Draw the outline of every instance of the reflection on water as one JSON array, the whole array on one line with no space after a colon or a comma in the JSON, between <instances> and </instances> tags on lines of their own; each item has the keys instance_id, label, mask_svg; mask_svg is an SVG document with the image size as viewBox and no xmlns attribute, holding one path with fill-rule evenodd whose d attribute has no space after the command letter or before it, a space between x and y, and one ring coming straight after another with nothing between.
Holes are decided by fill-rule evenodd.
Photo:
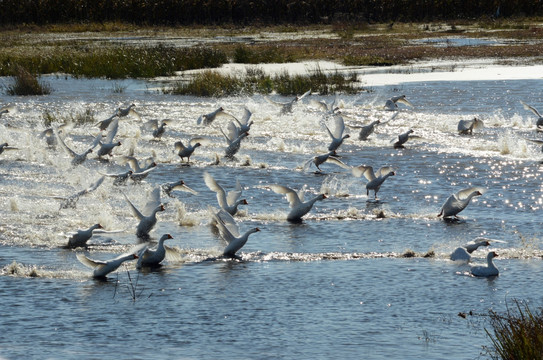
<instances>
[{"instance_id":1,"label":"reflection on water","mask_svg":"<svg viewBox=\"0 0 543 360\"><path fill-rule=\"evenodd\" d=\"M331 102L333 97L313 95L296 105L292 114L283 115L261 96L208 99L163 95L145 90L149 83L138 81L76 80L52 77L48 80L56 91L45 97L14 98L2 96L3 103L14 103L19 112L1 117L2 138L20 150L5 152L0 157L0 279L5 308L10 310L0 321L1 329L8 329L0 342L0 355L9 358L43 358L46 353L53 357L148 358L195 357L357 358L369 352L371 358L395 358L400 349L407 358L476 358L488 342L483 325L475 327L456 313L505 309L507 298L539 300L542 294L532 285L541 281L541 250L539 212L543 203L539 145L526 140L537 138L534 115L522 108L519 99L539 107L541 80L423 81L373 87L372 92L339 97L346 122L355 126L392 117L382 106L389 97L405 94L414 107L401 106L397 117L379 126L366 142L358 140L356 130L340 149L341 161L349 165L392 166L397 173L380 187L378 202L366 195L365 177L355 178L349 170L325 162L322 175L303 170L303 164L317 154L326 153L330 139L323 124L330 120L309 103L309 98ZM161 201L167 204L150 236L156 240L165 232L174 236L169 244L179 256L156 271L137 272L132 262L104 282L92 281L90 271L77 262L75 254L81 252L105 260L134 248L136 221L122 192L141 208L159 185L181 179L199 194L172 190L172 199L161 193ZM109 161L98 161L92 154L82 166L74 167L62 149L49 148L36 136L44 129L43 114L48 111L60 118L91 110L96 122L108 118L117 107L133 103L143 119L121 118L117 137L123 142ZM235 217L242 231L257 225L262 231L250 237L236 261L219 258L225 246L209 225L208 205L217 207L216 195L204 185L203 172L208 172L225 188L232 189L238 179L249 204ZM116 186L111 179L79 199L74 209L59 209L59 197L86 188L102 174L128 170L119 157L131 154L141 159L152 157L159 166L142 182ZM226 144L218 127L225 129L229 120L217 119L210 127L197 126L196 119L220 106L240 118L246 105L253 113L254 124L234 162L222 158ZM472 254L473 263L485 263L486 251L497 251L500 276L489 281L468 276L470 264L453 263L447 259L452 250L479 236L502 240ZM298 190L307 184L306 198L324 192L329 197L317 203L301 224L287 223L288 201L265 188L270 184L282 184ZM472 201L455 222L444 222L436 216L450 194L472 185L486 188L484 195ZM116 232L95 234L86 249L64 250L65 234L96 223ZM62 136L76 149L86 148L99 131L90 123L67 130ZM198 135L209 140L194 153L190 166L182 166L172 144ZM156 141L142 123L147 120L173 118L161 140ZM481 118L486 126L469 137L456 133L459 119ZM403 150L391 146L398 135L412 128L419 138L407 141ZM470 347L463 346L466 332L470 332ZM123 86L123 93L111 92L115 86Z\"/></svg>"}]
</instances>

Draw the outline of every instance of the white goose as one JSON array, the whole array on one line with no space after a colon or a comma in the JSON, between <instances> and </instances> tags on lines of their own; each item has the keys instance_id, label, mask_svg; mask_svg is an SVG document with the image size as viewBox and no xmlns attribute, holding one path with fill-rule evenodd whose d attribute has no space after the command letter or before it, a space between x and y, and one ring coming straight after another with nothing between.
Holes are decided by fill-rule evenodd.
<instances>
[{"instance_id":1,"label":"white goose","mask_svg":"<svg viewBox=\"0 0 543 360\"><path fill-rule=\"evenodd\" d=\"M94 191L102 184L104 180L104 176L101 176L96 182L92 183L89 187L82 190L78 192L68 196L54 196L52 197L58 200L61 200L61 203L59 209L76 208L76 204L80 197L90 193Z\"/></svg>"},{"instance_id":2,"label":"white goose","mask_svg":"<svg viewBox=\"0 0 543 360\"><path fill-rule=\"evenodd\" d=\"M543 116L539 113L537 109L527 104L521 100L520 102L526 110L528 110L535 114L538 118L536 121L536 125L538 129L539 128L543 126Z\"/></svg>"},{"instance_id":3,"label":"white goose","mask_svg":"<svg viewBox=\"0 0 543 360\"><path fill-rule=\"evenodd\" d=\"M414 131L415 130L409 129L408 131L399 135L398 134L398 139L393 145L395 149L399 149L404 148L404 144L409 140L410 136Z\"/></svg>"},{"instance_id":4,"label":"white goose","mask_svg":"<svg viewBox=\"0 0 543 360\"><path fill-rule=\"evenodd\" d=\"M238 205L246 205L249 203L244 199L240 199L242 192L242 187L238 181L236 181L236 186L235 190L230 191L227 196L223 187L217 183L215 179L207 172L204 172L204 182L208 188L216 193L218 203L220 207L231 215L235 215L238 210Z\"/></svg>"},{"instance_id":5,"label":"white goose","mask_svg":"<svg viewBox=\"0 0 543 360\"><path fill-rule=\"evenodd\" d=\"M161 187L164 192L167 196L172 197L171 192L175 190L178 190L192 193L192 194L197 196L198 192L189 187L185 184L183 180L178 180L180 181L169 183L165 183L161 185Z\"/></svg>"},{"instance_id":6,"label":"white goose","mask_svg":"<svg viewBox=\"0 0 543 360\"><path fill-rule=\"evenodd\" d=\"M249 133L247 132L241 134L237 137L233 137L231 131L228 135L224 133L221 128L221 131L223 134L228 144L227 148L225 150L225 157L229 159L233 159L235 155L239 150L241 145L241 141L249 135Z\"/></svg>"},{"instance_id":7,"label":"white goose","mask_svg":"<svg viewBox=\"0 0 543 360\"><path fill-rule=\"evenodd\" d=\"M375 173L372 166L360 165L352 168L352 174L357 177L365 176L368 181L367 185L366 183L367 196L369 196L369 191L372 190L374 191L374 199L377 200L377 193L380 189L381 186L388 177L396 175L395 174L394 168L387 166L382 167Z\"/></svg>"},{"instance_id":8,"label":"white goose","mask_svg":"<svg viewBox=\"0 0 543 360\"><path fill-rule=\"evenodd\" d=\"M87 159L87 155L91 153L98 144L100 140L102 135L98 134L89 148L85 152L78 154L67 146L63 140L59 135L57 130L53 129L58 142L61 146L72 159L71 163L74 167L81 164Z\"/></svg>"},{"instance_id":9,"label":"white goose","mask_svg":"<svg viewBox=\"0 0 543 360\"><path fill-rule=\"evenodd\" d=\"M251 228L242 235L240 235L238 226L232 216L221 208L217 214L213 208L209 207L207 208L212 217L215 221L221 237L228 244L223 252L223 256L233 258L239 258L236 254L247 242L249 235L260 231L259 227Z\"/></svg>"},{"instance_id":10,"label":"white goose","mask_svg":"<svg viewBox=\"0 0 543 360\"><path fill-rule=\"evenodd\" d=\"M139 258L138 255L132 253L128 254L124 254L117 257L113 259L104 261L91 259L84 255L79 253L75 255L79 261L84 265L92 269L93 269L93 277L99 279L103 279L110 273L116 270L123 262Z\"/></svg>"},{"instance_id":11,"label":"white goose","mask_svg":"<svg viewBox=\"0 0 543 360\"><path fill-rule=\"evenodd\" d=\"M250 120L252 113L249 109L245 107L244 109L244 113L240 121L239 119L238 119L234 117L235 121L238 123L239 127L240 128L236 128L237 134L236 138L237 137L243 133L248 133L254 121Z\"/></svg>"},{"instance_id":12,"label":"white goose","mask_svg":"<svg viewBox=\"0 0 543 360\"><path fill-rule=\"evenodd\" d=\"M479 238L473 241L466 244L454 250L450 256L450 260L455 261L460 261L469 262L471 259L471 254L481 246L489 246L491 242L487 239Z\"/></svg>"},{"instance_id":13,"label":"white goose","mask_svg":"<svg viewBox=\"0 0 543 360\"><path fill-rule=\"evenodd\" d=\"M92 237L94 230L104 228L99 224L93 224L90 228L83 230L77 230L74 234L69 234L68 243L65 247L69 248L84 247L89 239Z\"/></svg>"},{"instance_id":14,"label":"white goose","mask_svg":"<svg viewBox=\"0 0 543 360\"><path fill-rule=\"evenodd\" d=\"M498 254L494 252L489 252L487 256L487 266L473 266L470 271L473 276L480 277L488 277L497 276L499 275L499 271L498 269L493 262L493 258L498 256Z\"/></svg>"},{"instance_id":15,"label":"white goose","mask_svg":"<svg viewBox=\"0 0 543 360\"><path fill-rule=\"evenodd\" d=\"M406 97L406 95L401 95L399 96L393 97L387 100L384 106L384 110L394 111L398 109L398 107L397 103L400 103L413 107L413 104L408 101Z\"/></svg>"},{"instance_id":16,"label":"white goose","mask_svg":"<svg viewBox=\"0 0 543 360\"><path fill-rule=\"evenodd\" d=\"M178 141L174 143L175 151L182 161L186 158L187 158L187 163L191 162L190 161L190 158L194 152L196 148L200 147L201 146L204 139L205 138L196 137L198 138L191 138L189 141L187 146L184 145L182 141Z\"/></svg>"},{"instance_id":17,"label":"white goose","mask_svg":"<svg viewBox=\"0 0 543 360\"><path fill-rule=\"evenodd\" d=\"M136 236L141 239L146 240L149 238L149 234L158 221L156 216L158 212L165 211L164 205L160 203L160 188L155 188L151 194L151 199L147 203L144 208L143 213L138 210L128 198L123 192L123 194L128 203L133 214L139 221L139 222L136 228Z\"/></svg>"},{"instance_id":18,"label":"white goose","mask_svg":"<svg viewBox=\"0 0 543 360\"><path fill-rule=\"evenodd\" d=\"M210 113L202 115L197 119L197 123L198 125L202 124L206 126L210 125L214 120L218 117L224 116L233 117L232 115L225 111L223 107L219 107L219 108Z\"/></svg>"},{"instance_id":19,"label":"white goose","mask_svg":"<svg viewBox=\"0 0 543 360\"><path fill-rule=\"evenodd\" d=\"M161 262L165 259L167 251L164 245L164 241L174 238L169 234L163 234L159 240L156 248L150 250L146 245L138 254L138 259L136 267L137 269L141 269L143 267L155 267L159 266Z\"/></svg>"},{"instance_id":20,"label":"white goose","mask_svg":"<svg viewBox=\"0 0 543 360\"><path fill-rule=\"evenodd\" d=\"M267 185L270 189L279 194L285 194L290 206L291 210L287 216L287 220L293 222L300 222L303 216L307 214L312 208L316 201L319 201L327 198L325 194L320 194L315 197L311 198L310 200L304 201L305 186L298 192L290 188L280 185L274 184L272 185Z\"/></svg>"},{"instance_id":21,"label":"white goose","mask_svg":"<svg viewBox=\"0 0 543 360\"><path fill-rule=\"evenodd\" d=\"M474 129L476 130L481 129L485 126L484 125L483 121L475 117L473 119L469 120L460 120L457 126L457 130L459 134L464 135L472 135Z\"/></svg>"},{"instance_id":22,"label":"white goose","mask_svg":"<svg viewBox=\"0 0 543 360\"><path fill-rule=\"evenodd\" d=\"M484 193L484 189L477 187L472 187L465 189L461 190L454 194L450 196L442 207L440 213L436 216L446 218L453 217L457 218L457 214L466 208L472 198L476 196L480 196Z\"/></svg>"},{"instance_id":23,"label":"white goose","mask_svg":"<svg viewBox=\"0 0 543 360\"><path fill-rule=\"evenodd\" d=\"M141 120L141 115L132 108L136 106L135 104L131 104L126 108L118 108L116 114L119 117L125 117L131 115L135 116L136 118Z\"/></svg>"},{"instance_id":24,"label":"white goose","mask_svg":"<svg viewBox=\"0 0 543 360\"><path fill-rule=\"evenodd\" d=\"M305 97L311 94L311 90L308 90L308 91L301 95L296 97L290 101L283 103L272 100L266 96L263 98L271 104L276 105L274 106L279 106L281 109L280 113L283 114L291 113L293 108L293 105L304 98Z\"/></svg>"},{"instance_id":25,"label":"white goose","mask_svg":"<svg viewBox=\"0 0 543 360\"><path fill-rule=\"evenodd\" d=\"M334 128L332 132L325 123L324 125L332 140L328 148L329 151L335 151L339 148L345 139L349 138L350 136L349 134L343 135L345 128L344 121L342 116L336 115L334 118Z\"/></svg>"},{"instance_id":26,"label":"white goose","mask_svg":"<svg viewBox=\"0 0 543 360\"><path fill-rule=\"evenodd\" d=\"M9 145L7 142L5 143L0 144L0 154L7 150L18 150L18 148L17 147L9 146Z\"/></svg>"},{"instance_id":27,"label":"white goose","mask_svg":"<svg viewBox=\"0 0 543 360\"><path fill-rule=\"evenodd\" d=\"M107 128L108 131L105 139L102 143L101 139L98 143L100 146L97 152L97 156L100 158L106 155L112 156L112 152L115 147L121 145L120 141L114 143L113 141L118 131L119 119L120 118L116 118Z\"/></svg>"},{"instance_id":28,"label":"white goose","mask_svg":"<svg viewBox=\"0 0 543 360\"><path fill-rule=\"evenodd\" d=\"M95 124L95 126L99 127L100 130L106 130L114 119L119 116L117 112L110 117Z\"/></svg>"}]
</instances>

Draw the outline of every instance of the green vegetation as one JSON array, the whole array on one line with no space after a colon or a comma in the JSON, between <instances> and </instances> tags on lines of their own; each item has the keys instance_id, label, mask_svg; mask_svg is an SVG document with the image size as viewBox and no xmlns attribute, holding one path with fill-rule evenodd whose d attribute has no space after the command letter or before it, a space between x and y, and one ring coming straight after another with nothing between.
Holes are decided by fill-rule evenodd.
<instances>
[{"instance_id":1,"label":"green vegetation","mask_svg":"<svg viewBox=\"0 0 543 360\"><path fill-rule=\"evenodd\" d=\"M493 349L490 354L493 359L507 359L524 360L543 359L543 312L541 309L536 313L532 312L528 305L514 300L515 310L509 309L505 315L501 315L491 310L489 314L493 331L485 330L492 341Z\"/></svg>"},{"instance_id":2,"label":"green vegetation","mask_svg":"<svg viewBox=\"0 0 543 360\"><path fill-rule=\"evenodd\" d=\"M283 95L291 95L302 94L309 89L320 94L339 93L355 93L360 90L356 85L357 79L356 74L344 75L339 73L327 74L318 69L307 75L298 75L292 76L285 72L274 76L267 75L260 69L253 70L249 69L244 76L223 75L215 71L204 71L194 76L190 81L178 84L172 89L165 90L165 92L180 95L191 95L213 97L240 95L251 95L255 93L268 94L273 92Z\"/></svg>"},{"instance_id":3,"label":"green vegetation","mask_svg":"<svg viewBox=\"0 0 543 360\"><path fill-rule=\"evenodd\" d=\"M43 123L45 127L49 127L53 124L72 124L77 126L87 124L92 124L96 123L95 115L94 111L90 108L86 108L83 112L72 112L68 114L56 114L51 112L47 110L42 114Z\"/></svg>"},{"instance_id":4,"label":"green vegetation","mask_svg":"<svg viewBox=\"0 0 543 360\"><path fill-rule=\"evenodd\" d=\"M14 69L12 79L12 84L6 86L6 93L9 95L27 96L30 95L45 95L50 93L51 91L50 87L46 83L40 82L37 76L29 72L28 70L21 66L16 66Z\"/></svg>"}]
</instances>

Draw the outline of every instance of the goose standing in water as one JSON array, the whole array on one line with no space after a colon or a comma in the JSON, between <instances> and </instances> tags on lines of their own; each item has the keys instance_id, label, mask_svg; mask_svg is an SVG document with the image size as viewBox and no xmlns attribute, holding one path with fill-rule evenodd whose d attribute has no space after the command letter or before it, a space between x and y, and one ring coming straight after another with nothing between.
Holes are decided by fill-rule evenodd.
<instances>
[{"instance_id":1,"label":"goose standing in water","mask_svg":"<svg viewBox=\"0 0 543 360\"><path fill-rule=\"evenodd\" d=\"M116 270L123 262L133 260L138 258L138 255L132 253L128 254L124 254L117 257L113 259L104 261L91 259L84 255L85 254L76 254L76 256L79 261L84 265L92 269L93 269L93 277L99 279L105 279L108 274Z\"/></svg>"},{"instance_id":2,"label":"goose standing in water","mask_svg":"<svg viewBox=\"0 0 543 360\"><path fill-rule=\"evenodd\" d=\"M294 190L285 186L275 184L265 186L268 187L276 193L286 195L287 200L291 209L287 216L287 220L293 222L301 222L303 216L307 214L312 208L316 201L320 201L327 198L325 194L320 194L306 201L304 199L305 186L297 192Z\"/></svg>"},{"instance_id":3,"label":"goose standing in water","mask_svg":"<svg viewBox=\"0 0 543 360\"><path fill-rule=\"evenodd\" d=\"M499 271L497 267L495 265L493 261L493 258L498 256L498 254L494 252L489 252L487 256L487 266L473 266L470 271L473 276L480 277L488 277L497 276L499 275Z\"/></svg>"},{"instance_id":4,"label":"goose standing in water","mask_svg":"<svg viewBox=\"0 0 543 360\"><path fill-rule=\"evenodd\" d=\"M222 209L217 212L212 208L208 207L209 212L215 222L221 237L227 244L223 252L223 256L231 258L242 259L235 254L245 245L250 235L261 230L257 227L251 228L242 235L240 235L239 228L232 216L227 212Z\"/></svg>"},{"instance_id":5,"label":"goose standing in water","mask_svg":"<svg viewBox=\"0 0 543 360\"><path fill-rule=\"evenodd\" d=\"M136 267L137 269L141 269L143 267L158 267L165 258L167 253L167 250L164 245L164 241L174 238L169 234L163 234L159 240L156 248L150 250L146 245L138 254L138 259Z\"/></svg>"},{"instance_id":6,"label":"goose standing in water","mask_svg":"<svg viewBox=\"0 0 543 360\"><path fill-rule=\"evenodd\" d=\"M325 123L324 125L332 140L328 148L329 151L336 151L341 145L345 139L349 138L350 136L349 134L343 135L345 128L344 120L342 116L336 115L334 118L334 127L332 132Z\"/></svg>"},{"instance_id":7,"label":"goose standing in water","mask_svg":"<svg viewBox=\"0 0 543 360\"><path fill-rule=\"evenodd\" d=\"M92 236L94 230L104 228L99 224L93 224L90 228L83 230L77 230L74 234L69 234L68 243L66 246L68 248L85 247L87 242Z\"/></svg>"},{"instance_id":8,"label":"goose standing in water","mask_svg":"<svg viewBox=\"0 0 543 360\"><path fill-rule=\"evenodd\" d=\"M411 107L413 107L413 104L408 101L406 97L406 95L402 95L394 97L393 97L387 100L384 106L384 110L394 111L398 109L398 107L397 103L401 103Z\"/></svg>"},{"instance_id":9,"label":"goose standing in water","mask_svg":"<svg viewBox=\"0 0 543 360\"><path fill-rule=\"evenodd\" d=\"M157 188L152 191L151 198L147 203L141 213L128 198L123 192L125 198L128 203L133 214L139 221L139 222L136 228L136 236L140 239L145 241L149 239L149 232L153 229L157 222L157 213L165 210L164 205L160 203L160 190L161 189Z\"/></svg>"},{"instance_id":10,"label":"goose standing in water","mask_svg":"<svg viewBox=\"0 0 543 360\"><path fill-rule=\"evenodd\" d=\"M476 130L481 129L485 126L484 125L483 121L475 117L473 119L469 120L460 120L457 126L458 133L462 135L472 135L474 129Z\"/></svg>"},{"instance_id":11,"label":"goose standing in water","mask_svg":"<svg viewBox=\"0 0 543 360\"><path fill-rule=\"evenodd\" d=\"M231 215L235 215L238 210L238 205L246 205L249 203L244 199L240 199L242 192L242 188L239 182L240 181L236 181L236 186L235 190L230 191L227 196L223 187L219 185L216 181L208 172L204 172L204 181L207 187L211 190L216 192L217 200L220 207Z\"/></svg>"},{"instance_id":12,"label":"goose standing in water","mask_svg":"<svg viewBox=\"0 0 543 360\"><path fill-rule=\"evenodd\" d=\"M194 138L190 139L187 146L184 145L182 141L178 141L174 143L175 151L177 154L181 159L181 161L184 161L184 158L187 158L187 163L190 163L190 158L194 152L196 148L200 147L202 144L203 138Z\"/></svg>"},{"instance_id":13,"label":"goose standing in water","mask_svg":"<svg viewBox=\"0 0 543 360\"><path fill-rule=\"evenodd\" d=\"M445 219L451 217L457 218L457 214L464 210L470 202L473 197L482 195L484 191L481 187L471 187L466 189L461 190L454 194L450 196L442 207L440 212L437 216Z\"/></svg>"},{"instance_id":14,"label":"goose standing in water","mask_svg":"<svg viewBox=\"0 0 543 360\"><path fill-rule=\"evenodd\" d=\"M360 165L352 168L352 174L357 177L365 176L368 181L366 185L367 195L369 198L369 192L370 190L374 191L374 199L377 200L377 194L381 186L388 177L395 175L395 171L392 167L386 166L379 168L377 172L374 172L373 167L365 165Z\"/></svg>"},{"instance_id":15,"label":"goose standing in water","mask_svg":"<svg viewBox=\"0 0 543 360\"><path fill-rule=\"evenodd\" d=\"M536 121L536 125L539 130L543 125L543 116L539 113L537 109L527 104L521 100L520 102L526 110L528 110L535 114L538 117Z\"/></svg>"},{"instance_id":16,"label":"goose standing in water","mask_svg":"<svg viewBox=\"0 0 543 360\"><path fill-rule=\"evenodd\" d=\"M462 261L469 262L471 259L471 254L481 246L489 246L491 242L487 239L474 239L477 240L466 244L465 245L454 250L450 256L450 260L455 261Z\"/></svg>"}]
</instances>

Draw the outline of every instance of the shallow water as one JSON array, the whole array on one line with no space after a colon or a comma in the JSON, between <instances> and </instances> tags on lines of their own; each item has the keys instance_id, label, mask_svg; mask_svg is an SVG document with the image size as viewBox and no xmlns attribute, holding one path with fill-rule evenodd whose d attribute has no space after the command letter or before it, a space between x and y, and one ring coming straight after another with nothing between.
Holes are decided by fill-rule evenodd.
<instances>
[{"instance_id":1,"label":"shallow water","mask_svg":"<svg viewBox=\"0 0 543 360\"><path fill-rule=\"evenodd\" d=\"M303 164L316 154L325 153L330 140L322 123L331 123L311 104L310 99L333 101L333 97L310 96L295 106L292 114L283 115L261 96L212 99L163 95L152 90L157 84L140 81L78 80L61 77L46 78L55 91L50 96L17 98L2 96L2 103L15 103L18 112L2 116L2 140L20 148L0 154L0 284L5 313L1 320L0 355L5 358L223 358L397 358L400 350L404 359L477 359L490 342L483 329L489 326L484 316L458 317L459 311L485 315L490 308L501 312L512 299L528 300L538 307L543 294L535 284L542 281L540 215L543 200L540 164L541 146L526 140L542 137L535 130L535 116L521 106L519 99L540 108L542 81L531 71L522 79L478 79L451 82L449 73L432 74L432 82L419 75L419 81L371 83L371 92L338 97L348 123L359 124L392 117L381 106L388 97L405 94L415 108L400 105L400 113L362 143L354 129L340 149L341 160L350 165L393 166L397 173L381 186L378 203L366 195L364 178L356 178L338 166L323 164L323 175L304 170ZM135 117L122 118L117 136L123 144L110 162L98 161L92 154L83 165L73 168L62 149L49 149L36 137L43 128L42 113L65 117L91 109L97 122L110 116L117 107L134 103L143 120L173 118L163 138L157 142ZM168 243L181 255L158 270L137 272L132 263L109 275L108 282L92 280L90 270L77 261L75 254L80 251L92 258L107 259L129 250L137 244L134 219L121 192L142 208L154 187L181 178L199 195L174 190L172 199L162 194L166 207L151 235L154 240L168 232L175 238ZM239 254L243 260L208 260L221 254L224 245L211 229L207 206L217 207L216 197L202 182L205 170L230 191L238 178L248 203L236 217L242 232L257 225L262 231L252 235ZM126 170L117 160L131 151L139 158L153 157L159 166L142 183L116 187L109 178L95 191L80 198L75 209L59 209L60 201L53 196L66 196L89 186L103 174ZM219 118L209 128L196 125L197 117L220 106L239 117L245 105L253 112L254 124L235 161L223 159L225 143L217 127L226 127L228 118ZM487 251L496 251L500 277L485 280L469 276L469 265L451 262L447 256L457 247L477 237L502 240L473 253L473 263L484 263ZM288 202L264 186L276 183L298 189L307 184L306 199L323 191L329 198L317 203L301 224L287 223ZM436 217L449 194L470 186L482 186L487 190L463 211L459 222L445 222ZM63 234L99 222L107 229L121 232L94 235L88 249L66 250ZM205 135L211 141L196 150L190 166L183 166L173 151L174 141ZM90 143L97 130L90 124L69 129L66 142L80 152ZM468 137L456 134L457 121L476 116L484 121L485 128ZM408 141L404 150L391 147L394 138L411 128L419 138Z\"/></svg>"}]
</instances>

